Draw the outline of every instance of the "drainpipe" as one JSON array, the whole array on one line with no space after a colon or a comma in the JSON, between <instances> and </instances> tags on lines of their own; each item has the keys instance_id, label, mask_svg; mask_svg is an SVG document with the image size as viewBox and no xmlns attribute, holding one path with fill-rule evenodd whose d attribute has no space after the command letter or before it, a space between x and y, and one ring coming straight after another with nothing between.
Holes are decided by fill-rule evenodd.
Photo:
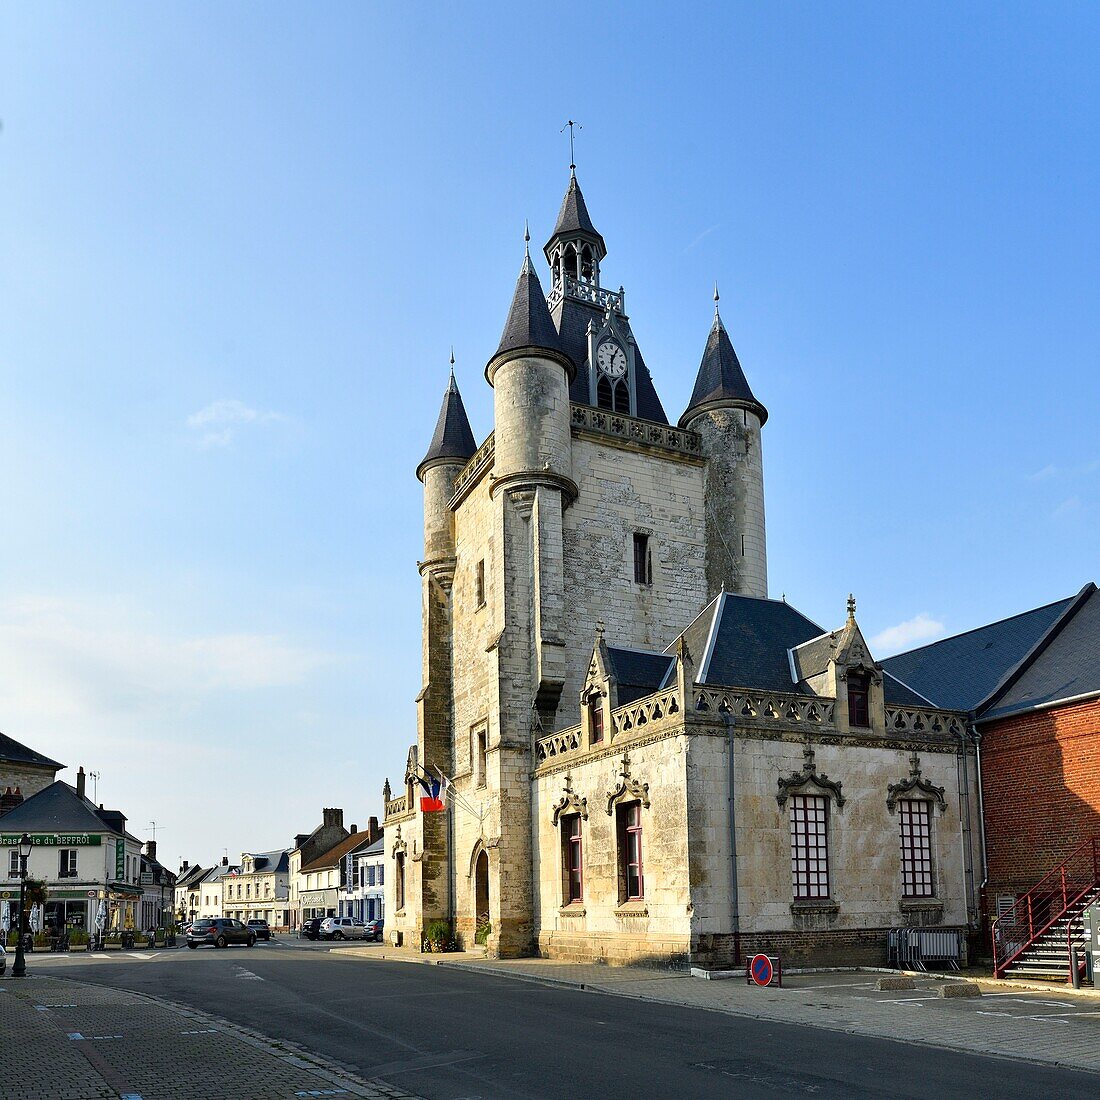
<instances>
[{"instance_id":1,"label":"drainpipe","mask_svg":"<svg viewBox=\"0 0 1100 1100\"><path fill-rule=\"evenodd\" d=\"M988 869L983 787L982 780L981 749L981 736L974 722L970 722L970 730L974 741L976 752L978 799L979 816L981 827L980 831L982 874L982 882L979 890L984 890L988 882Z\"/></svg>"},{"instance_id":2,"label":"drainpipe","mask_svg":"<svg viewBox=\"0 0 1100 1100\"><path fill-rule=\"evenodd\" d=\"M972 825L969 786L969 770L967 756L968 739L965 729L958 735L959 745L957 778L962 806L962 823L964 838L964 878L967 901L968 921L975 929L978 924L978 914L975 890L972 845Z\"/></svg>"},{"instance_id":3,"label":"drainpipe","mask_svg":"<svg viewBox=\"0 0 1100 1100\"><path fill-rule=\"evenodd\" d=\"M731 894L730 916L731 930L734 936L735 952L735 965L740 962L740 941L737 854L737 837L735 807L735 768L734 763L735 741L735 729L732 715L728 713L723 716L727 725L728 739L728 807L730 842L730 860Z\"/></svg>"}]
</instances>

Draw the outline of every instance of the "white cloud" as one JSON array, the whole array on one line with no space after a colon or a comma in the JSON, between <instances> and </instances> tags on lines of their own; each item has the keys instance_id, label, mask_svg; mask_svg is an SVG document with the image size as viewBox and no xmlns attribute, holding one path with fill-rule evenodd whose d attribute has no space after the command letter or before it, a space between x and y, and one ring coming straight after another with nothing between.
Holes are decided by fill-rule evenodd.
<instances>
[{"instance_id":1,"label":"white cloud","mask_svg":"<svg viewBox=\"0 0 1100 1100\"><path fill-rule=\"evenodd\" d=\"M215 694L247 692L300 684L317 668L334 660L330 655L295 645L276 635L236 632L186 635L154 628L118 601L99 604L25 597L0 604L0 666L23 714L69 721L92 714L161 716L189 711Z\"/></svg>"},{"instance_id":2,"label":"white cloud","mask_svg":"<svg viewBox=\"0 0 1100 1100\"><path fill-rule=\"evenodd\" d=\"M1071 517L1080 513L1084 507L1080 498L1076 496L1072 496L1063 500L1053 510L1051 514L1054 519Z\"/></svg>"},{"instance_id":3,"label":"white cloud","mask_svg":"<svg viewBox=\"0 0 1100 1100\"><path fill-rule=\"evenodd\" d=\"M286 420L282 414L272 411L262 411L248 407L243 402L233 399L221 399L213 402L187 418L187 427L199 434L195 444L202 449L228 446L241 428L250 425L264 425Z\"/></svg>"},{"instance_id":4,"label":"white cloud","mask_svg":"<svg viewBox=\"0 0 1100 1100\"><path fill-rule=\"evenodd\" d=\"M945 630L944 624L934 619L927 612L922 612L912 618L887 628L872 638L871 643L876 655L880 657L902 651L918 643L929 641L942 635Z\"/></svg>"}]
</instances>

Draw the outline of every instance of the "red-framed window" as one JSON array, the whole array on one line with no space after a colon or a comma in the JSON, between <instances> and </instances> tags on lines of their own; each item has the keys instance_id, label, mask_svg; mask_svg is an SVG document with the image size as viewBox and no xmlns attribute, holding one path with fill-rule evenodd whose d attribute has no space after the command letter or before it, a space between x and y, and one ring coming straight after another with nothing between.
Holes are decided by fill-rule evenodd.
<instances>
[{"instance_id":1,"label":"red-framed window","mask_svg":"<svg viewBox=\"0 0 1100 1100\"><path fill-rule=\"evenodd\" d=\"M581 818L578 813L561 817L561 827L565 904L581 902L583 898L583 863Z\"/></svg>"},{"instance_id":2,"label":"red-framed window","mask_svg":"<svg viewBox=\"0 0 1100 1100\"><path fill-rule=\"evenodd\" d=\"M932 854L932 823L931 804L923 800L909 799L898 802L902 876L902 895L906 898L925 898L934 896L934 880Z\"/></svg>"},{"instance_id":3,"label":"red-framed window","mask_svg":"<svg viewBox=\"0 0 1100 1100\"><path fill-rule=\"evenodd\" d=\"M824 899L829 897L828 838L828 799L820 796L793 795L790 800L791 863L794 900Z\"/></svg>"},{"instance_id":4,"label":"red-framed window","mask_svg":"<svg viewBox=\"0 0 1100 1100\"><path fill-rule=\"evenodd\" d=\"M869 702L870 682L870 675L865 672L857 672L853 671L848 674L847 683L848 687L848 703L849 725L853 727L866 728L870 726Z\"/></svg>"},{"instance_id":5,"label":"red-framed window","mask_svg":"<svg viewBox=\"0 0 1100 1100\"><path fill-rule=\"evenodd\" d=\"M590 743L594 744L602 742L604 738L604 718L602 702L602 696L598 695L592 698L589 703L590 729Z\"/></svg>"},{"instance_id":6,"label":"red-framed window","mask_svg":"<svg viewBox=\"0 0 1100 1100\"><path fill-rule=\"evenodd\" d=\"M617 816L619 839L619 861L620 901L640 900L644 898L644 889L641 806L640 802L621 803L617 809Z\"/></svg>"}]
</instances>

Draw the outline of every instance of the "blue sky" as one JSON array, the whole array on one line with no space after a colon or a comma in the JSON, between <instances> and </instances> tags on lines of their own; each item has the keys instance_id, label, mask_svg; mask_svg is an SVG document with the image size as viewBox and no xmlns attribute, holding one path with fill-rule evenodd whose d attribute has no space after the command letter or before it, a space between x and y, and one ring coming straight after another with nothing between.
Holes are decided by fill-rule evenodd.
<instances>
[{"instance_id":1,"label":"blue sky","mask_svg":"<svg viewBox=\"0 0 1100 1100\"><path fill-rule=\"evenodd\" d=\"M491 395L481 371L495 349L522 255L523 220L545 241L569 177L565 119L578 118L577 173L608 250L604 281L625 284L631 320L671 419L684 409L706 338L717 279L725 322L753 387L772 414L764 435L771 588L827 627L840 624L849 589L880 654L1062 597L1100 575L1100 451L1095 440L1100 256L1099 11L1088 5L593 5L578 19L556 5L36 5L8 6L0 17L0 511L0 729L70 764L100 771L99 796L128 813L139 836L155 818L164 858L204 859L279 845L319 822L322 805L344 806L348 823L379 813L382 778L398 778L414 731L419 669L420 488L413 472L432 432L453 343L459 383L479 440L490 430Z\"/></svg>"}]
</instances>

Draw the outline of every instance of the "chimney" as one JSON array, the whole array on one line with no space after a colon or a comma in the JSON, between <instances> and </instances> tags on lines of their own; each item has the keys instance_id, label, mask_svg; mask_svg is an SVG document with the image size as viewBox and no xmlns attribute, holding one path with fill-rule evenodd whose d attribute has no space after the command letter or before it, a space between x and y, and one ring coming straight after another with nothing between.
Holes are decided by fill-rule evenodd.
<instances>
[{"instance_id":1,"label":"chimney","mask_svg":"<svg viewBox=\"0 0 1100 1100\"><path fill-rule=\"evenodd\" d=\"M24 800L19 787L13 789L9 785L0 797L0 816L9 812L19 806Z\"/></svg>"},{"instance_id":2,"label":"chimney","mask_svg":"<svg viewBox=\"0 0 1100 1100\"><path fill-rule=\"evenodd\" d=\"M368 822L368 834L371 844L382 835L377 817L371 816Z\"/></svg>"},{"instance_id":3,"label":"chimney","mask_svg":"<svg viewBox=\"0 0 1100 1100\"><path fill-rule=\"evenodd\" d=\"M86 776L82 765L78 771L76 779L76 789L78 797L82 799L86 798Z\"/></svg>"},{"instance_id":4,"label":"chimney","mask_svg":"<svg viewBox=\"0 0 1100 1100\"><path fill-rule=\"evenodd\" d=\"M323 808L323 825L327 827L329 826L343 828L343 810L340 808Z\"/></svg>"},{"instance_id":5,"label":"chimney","mask_svg":"<svg viewBox=\"0 0 1100 1100\"><path fill-rule=\"evenodd\" d=\"M309 834L295 834L293 848L300 849L303 844L308 840Z\"/></svg>"},{"instance_id":6,"label":"chimney","mask_svg":"<svg viewBox=\"0 0 1100 1100\"><path fill-rule=\"evenodd\" d=\"M356 834L357 832L357 825L353 823L350 827L350 833L352 834Z\"/></svg>"},{"instance_id":7,"label":"chimney","mask_svg":"<svg viewBox=\"0 0 1100 1100\"><path fill-rule=\"evenodd\" d=\"M189 861L185 860L181 864L180 870L181 874L189 869Z\"/></svg>"},{"instance_id":8,"label":"chimney","mask_svg":"<svg viewBox=\"0 0 1100 1100\"><path fill-rule=\"evenodd\" d=\"M223 856L221 862L222 866L228 866L229 861L227 856Z\"/></svg>"},{"instance_id":9,"label":"chimney","mask_svg":"<svg viewBox=\"0 0 1100 1100\"><path fill-rule=\"evenodd\" d=\"M150 840L146 842L146 855L151 860L156 860L157 856L157 842L154 840Z\"/></svg>"}]
</instances>

